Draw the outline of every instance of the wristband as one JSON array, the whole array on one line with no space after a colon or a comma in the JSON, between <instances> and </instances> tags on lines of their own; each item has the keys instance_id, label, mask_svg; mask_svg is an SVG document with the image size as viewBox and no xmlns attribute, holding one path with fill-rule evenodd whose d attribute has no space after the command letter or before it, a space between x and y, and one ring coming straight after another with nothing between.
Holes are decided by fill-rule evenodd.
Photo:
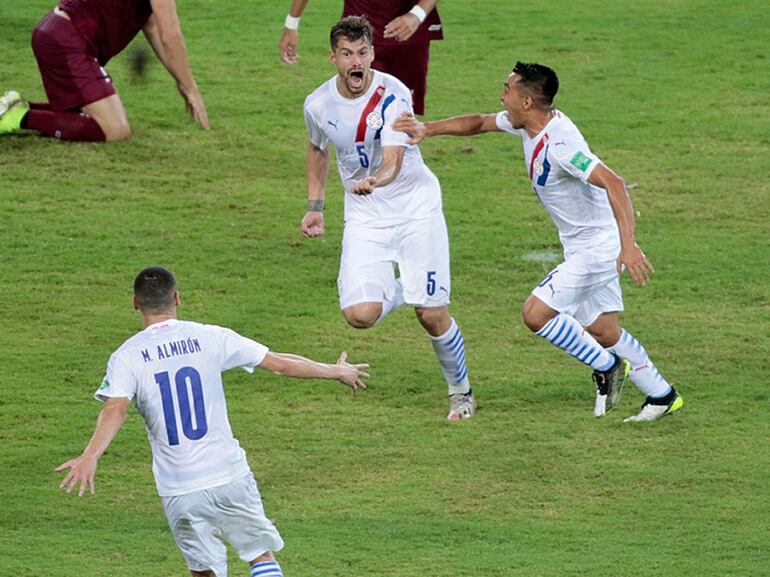
<instances>
[{"instance_id":1,"label":"wristband","mask_svg":"<svg viewBox=\"0 0 770 577\"><path fill-rule=\"evenodd\" d=\"M289 14L285 17L284 27L291 30L298 30L301 17L294 17Z\"/></svg>"},{"instance_id":2,"label":"wristband","mask_svg":"<svg viewBox=\"0 0 770 577\"><path fill-rule=\"evenodd\" d=\"M419 6L419 4L415 4L409 12L417 17L420 23L423 23L427 16L427 14L424 9Z\"/></svg>"}]
</instances>

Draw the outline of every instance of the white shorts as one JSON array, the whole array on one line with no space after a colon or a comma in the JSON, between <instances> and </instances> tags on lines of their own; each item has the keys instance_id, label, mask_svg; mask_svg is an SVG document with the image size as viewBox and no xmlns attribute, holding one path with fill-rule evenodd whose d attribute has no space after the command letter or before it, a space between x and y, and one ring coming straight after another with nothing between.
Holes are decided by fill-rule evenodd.
<instances>
[{"instance_id":1,"label":"white shorts","mask_svg":"<svg viewBox=\"0 0 770 577\"><path fill-rule=\"evenodd\" d=\"M574 316L582 326L589 326L603 313L623 311L623 303L616 260L594 260L588 255L581 254L569 258L550 272L532 292L532 294L556 311Z\"/></svg>"},{"instance_id":2,"label":"white shorts","mask_svg":"<svg viewBox=\"0 0 770 577\"><path fill-rule=\"evenodd\" d=\"M361 302L383 302L383 298L391 298L397 266L403 288L405 303L413 306L428 307L441 307L449 304L451 291L448 234L443 215L439 214L433 217L411 220L389 227L371 227L356 223L346 225L344 231L338 285L340 307L344 309Z\"/></svg>"},{"instance_id":3,"label":"white shorts","mask_svg":"<svg viewBox=\"0 0 770 577\"><path fill-rule=\"evenodd\" d=\"M277 551L283 548L284 543L275 526L265 515L257 485L254 476L250 473L240 479L224 485L187 494L161 498L168 522L177 544L186 560L190 570L199 571L213 570L217 577L227 577L227 553L224 541L229 542L242 560L248 563L268 551Z\"/></svg>"}]
</instances>

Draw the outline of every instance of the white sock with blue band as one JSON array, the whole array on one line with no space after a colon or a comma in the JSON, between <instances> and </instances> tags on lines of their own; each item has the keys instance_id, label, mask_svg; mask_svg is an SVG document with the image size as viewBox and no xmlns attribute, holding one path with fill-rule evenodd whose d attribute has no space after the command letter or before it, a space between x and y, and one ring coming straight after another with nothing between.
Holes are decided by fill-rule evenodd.
<instances>
[{"instance_id":1,"label":"white sock with blue band","mask_svg":"<svg viewBox=\"0 0 770 577\"><path fill-rule=\"evenodd\" d=\"M453 317L450 327L443 335L436 337L430 336L435 353L447 382L450 395L469 393L470 387L465 356L463 335Z\"/></svg>"},{"instance_id":2,"label":"white sock with blue band","mask_svg":"<svg viewBox=\"0 0 770 577\"><path fill-rule=\"evenodd\" d=\"M559 313L537 332L538 336L542 337L595 370L602 371L608 370L615 362L614 357L597 342L577 321L573 316Z\"/></svg>"},{"instance_id":3,"label":"white sock with blue band","mask_svg":"<svg viewBox=\"0 0 770 577\"><path fill-rule=\"evenodd\" d=\"M272 560L258 563L251 566L251 577L284 577L278 561Z\"/></svg>"}]
</instances>

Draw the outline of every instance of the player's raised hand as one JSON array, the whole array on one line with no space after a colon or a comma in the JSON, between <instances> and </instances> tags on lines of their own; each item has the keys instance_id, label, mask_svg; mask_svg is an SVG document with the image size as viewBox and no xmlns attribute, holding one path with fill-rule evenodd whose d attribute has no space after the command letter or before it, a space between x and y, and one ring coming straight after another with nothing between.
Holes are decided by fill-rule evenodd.
<instances>
[{"instance_id":1,"label":"player's raised hand","mask_svg":"<svg viewBox=\"0 0 770 577\"><path fill-rule=\"evenodd\" d=\"M279 44L279 51L281 60L285 63L291 65L296 64L298 57L297 49L298 37L298 31L286 28L285 27Z\"/></svg>"},{"instance_id":2,"label":"player's raised hand","mask_svg":"<svg viewBox=\"0 0 770 577\"><path fill-rule=\"evenodd\" d=\"M426 135L427 131L425 124L415 118L413 114L405 111L398 116L392 126L393 130L404 132L410 136L409 144L415 145L422 141Z\"/></svg>"},{"instance_id":3,"label":"player's raised hand","mask_svg":"<svg viewBox=\"0 0 770 577\"><path fill-rule=\"evenodd\" d=\"M78 483L80 484L77 496L82 497L85 493L86 489L89 488L91 495L95 493L94 479L97 466L97 460L93 458L82 456L68 461L55 468L55 472L60 472L69 468L69 470L59 485L60 488L64 488L69 495Z\"/></svg>"},{"instance_id":4,"label":"player's raised hand","mask_svg":"<svg viewBox=\"0 0 770 577\"><path fill-rule=\"evenodd\" d=\"M653 267L640 247L635 243L629 247L622 247L618 260L618 272L622 272L623 266L628 271L634 283L638 285L643 286L647 284L651 275L655 272Z\"/></svg>"},{"instance_id":5,"label":"player's raised hand","mask_svg":"<svg viewBox=\"0 0 770 577\"><path fill-rule=\"evenodd\" d=\"M347 363L347 352L342 352L336 364L340 371L338 380L344 384L352 388L353 392L367 387L361 379L370 377L364 370L370 367L367 363L353 364Z\"/></svg>"},{"instance_id":6,"label":"player's raised hand","mask_svg":"<svg viewBox=\"0 0 770 577\"><path fill-rule=\"evenodd\" d=\"M301 229L304 236L311 238L319 236L324 233L324 221L323 212L317 211L307 211L301 222Z\"/></svg>"},{"instance_id":7,"label":"player's raised hand","mask_svg":"<svg viewBox=\"0 0 770 577\"><path fill-rule=\"evenodd\" d=\"M369 176L355 183L350 191L354 194L361 195L366 195L371 194L374 190L378 181L374 176Z\"/></svg>"},{"instance_id":8,"label":"player's raised hand","mask_svg":"<svg viewBox=\"0 0 770 577\"><path fill-rule=\"evenodd\" d=\"M402 42L408 40L416 32L420 25L420 19L414 14L410 12L397 17L391 21L385 26L383 34L384 38L392 38Z\"/></svg>"}]
</instances>

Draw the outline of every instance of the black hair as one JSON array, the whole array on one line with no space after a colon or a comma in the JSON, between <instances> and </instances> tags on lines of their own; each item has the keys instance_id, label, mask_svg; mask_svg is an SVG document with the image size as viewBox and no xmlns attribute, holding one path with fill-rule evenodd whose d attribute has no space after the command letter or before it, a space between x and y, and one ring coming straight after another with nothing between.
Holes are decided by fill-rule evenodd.
<instances>
[{"instance_id":1,"label":"black hair","mask_svg":"<svg viewBox=\"0 0 770 577\"><path fill-rule=\"evenodd\" d=\"M145 268L135 277L133 289L141 310L149 312L159 312L166 311L173 307L176 288L176 282L173 274L165 268L158 266L153 266Z\"/></svg>"},{"instance_id":2,"label":"black hair","mask_svg":"<svg viewBox=\"0 0 770 577\"><path fill-rule=\"evenodd\" d=\"M365 16L347 16L336 23L332 28L330 34L330 43L332 51L336 50L337 43L340 38L345 38L352 42L364 39L371 45L373 40L373 28Z\"/></svg>"},{"instance_id":3,"label":"black hair","mask_svg":"<svg viewBox=\"0 0 770 577\"><path fill-rule=\"evenodd\" d=\"M540 64L532 63L525 63L518 61L513 69L513 73L517 74L520 78L518 84L533 93L536 99L541 106L552 106L554 98L558 91L559 85L559 81L555 71L548 67Z\"/></svg>"}]
</instances>

